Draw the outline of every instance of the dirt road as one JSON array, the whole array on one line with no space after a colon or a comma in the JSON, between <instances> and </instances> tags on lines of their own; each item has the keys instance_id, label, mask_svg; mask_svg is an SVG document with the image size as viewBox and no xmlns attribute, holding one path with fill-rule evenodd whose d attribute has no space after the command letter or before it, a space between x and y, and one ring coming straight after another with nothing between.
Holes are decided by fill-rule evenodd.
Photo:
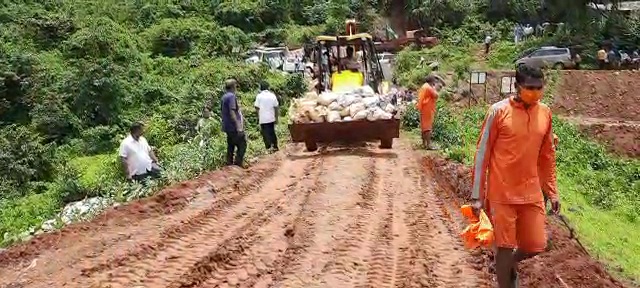
<instances>
[{"instance_id":1,"label":"dirt road","mask_svg":"<svg viewBox=\"0 0 640 288\"><path fill-rule=\"evenodd\" d=\"M392 150L380 150L371 146L356 148L332 148L311 154L296 149L261 161L248 170L224 169L165 191L160 195L110 211L93 222L71 226L56 234L45 235L0 254L0 287L151 287L489 287L489 278L474 258L463 249L458 236L460 228L450 217L449 207L436 196L436 182L425 173L420 160L411 149L401 142Z\"/></svg>"}]
</instances>

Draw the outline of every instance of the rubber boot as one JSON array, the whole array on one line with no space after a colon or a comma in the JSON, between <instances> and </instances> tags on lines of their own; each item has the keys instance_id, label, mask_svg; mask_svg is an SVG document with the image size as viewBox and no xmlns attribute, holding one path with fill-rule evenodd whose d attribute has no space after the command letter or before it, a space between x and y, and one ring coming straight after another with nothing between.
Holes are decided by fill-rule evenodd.
<instances>
[{"instance_id":1,"label":"rubber boot","mask_svg":"<svg viewBox=\"0 0 640 288\"><path fill-rule=\"evenodd\" d=\"M512 283L511 286L513 288L517 288L519 287L518 282L519 282L518 271L517 273L516 269L512 269L511 276Z\"/></svg>"}]
</instances>

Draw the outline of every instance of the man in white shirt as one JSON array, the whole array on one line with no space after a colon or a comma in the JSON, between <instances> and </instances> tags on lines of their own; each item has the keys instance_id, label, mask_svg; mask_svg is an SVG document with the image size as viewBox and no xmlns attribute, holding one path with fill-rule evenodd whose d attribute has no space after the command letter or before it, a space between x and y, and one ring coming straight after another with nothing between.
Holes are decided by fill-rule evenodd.
<instances>
[{"instance_id":1,"label":"man in white shirt","mask_svg":"<svg viewBox=\"0 0 640 288\"><path fill-rule=\"evenodd\" d=\"M492 37L488 34L487 34L484 41L485 51L485 55L489 54L490 50L490 48L492 41Z\"/></svg>"},{"instance_id":2,"label":"man in white shirt","mask_svg":"<svg viewBox=\"0 0 640 288\"><path fill-rule=\"evenodd\" d=\"M269 84L264 81L260 83L260 92L256 97L254 105L257 111L259 118L259 122L261 129L261 133L267 150L271 150L278 151L277 137L275 130L275 124L278 120L279 108L279 103L275 94L269 91Z\"/></svg>"},{"instance_id":3,"label":"man in white shirt","mask_svg":"<svg viewBox=\"0 0 640 288\"><path fill-rule=\"evenodd\" d=\"M121 158L125 174L128 180L142 181L147 178L158 178L161 170L157 163L158 161L153 151L149 145L146 139L142 136L143 132L143 124L136 122L130 126L130 134L122 142L119 149L119 154Z\"/></svg>"}]
</instances>

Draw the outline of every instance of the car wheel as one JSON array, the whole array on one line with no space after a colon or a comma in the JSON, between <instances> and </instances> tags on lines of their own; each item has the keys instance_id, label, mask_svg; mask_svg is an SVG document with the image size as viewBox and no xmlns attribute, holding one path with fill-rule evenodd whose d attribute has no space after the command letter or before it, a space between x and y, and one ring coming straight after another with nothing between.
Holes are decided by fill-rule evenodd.
<instances>
[{"instance_id":1,"label":"car wheel","mask_svg":"<svg viewBox=\"0 0 640 288\"><path fill-rule=\"evenodd\" d=\"M552 67L556 70L563 70L565 68L563 63L557 63Z\"/></svg>"}]
</instances>

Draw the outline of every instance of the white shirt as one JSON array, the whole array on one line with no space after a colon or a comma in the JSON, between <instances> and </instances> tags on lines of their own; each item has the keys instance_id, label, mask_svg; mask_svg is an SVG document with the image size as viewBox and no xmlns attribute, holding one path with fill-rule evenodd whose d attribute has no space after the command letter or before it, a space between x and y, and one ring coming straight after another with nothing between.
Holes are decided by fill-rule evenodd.
<instances>
[{"instance_id":1,"label":"white shirt","mask_svg":"<svg viewBox=\"0 0 640 288\"><path fill-rule=\"evenodd\" d=\"M151 148L148 144L147 140L141 135L137 141L129 134L122 142L119 149L120 156L126 159L127 164L130 176L146 174L152 167L152 160L149 154Z\"/></svg>"},{"instance_id":2,"label":"white shirt","mask_svg":"<svg viewBox=\"0 0 640 288\"><path fill-rule=\"evenodd\" d=\"M279 103L275 94L267 90L264 90L257 95L254 104L255 107L259 109L259 124L263 124L272 123L276 121L275 108L279 107Z\"/></svg>"},{"instance_id":3,"label":"white shirt","mask_svg":"<svg viewBox=\"0 0 640 288\"><path fill-rule=\"evenodd\" d=\"M484 39L484 44L490 44L492 39L492 37L490 36L486 36L485 41Z\"/></svg>"}]
</instances>

